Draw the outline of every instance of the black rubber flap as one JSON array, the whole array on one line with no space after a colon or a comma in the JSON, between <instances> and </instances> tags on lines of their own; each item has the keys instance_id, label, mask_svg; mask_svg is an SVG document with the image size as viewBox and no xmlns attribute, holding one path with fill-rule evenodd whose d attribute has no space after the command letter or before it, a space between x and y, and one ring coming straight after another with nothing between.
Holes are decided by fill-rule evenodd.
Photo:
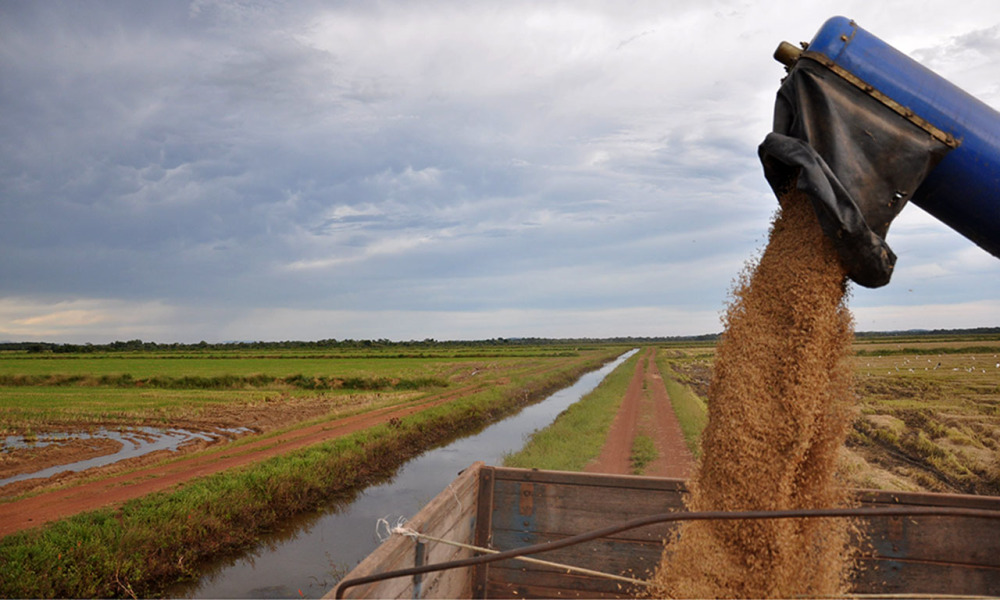
<instances>
[{"instance_id":1,"label":"black rubber flap","mask_svg":"<svg viewBox=\"0 0 1000 600\"><path fill-rule=\"evenodd\" d=\"M890 281L896 257L884 240L890 224L925 177L949 150L947 146L860 89L821 64L804 57L799 59L779 89L775 106L773 130L758 148L766 179L779 198L794 185L810 197L822 229L833 241L850 278L865 287L881 287Z\"/></svg>"}]
</instances>

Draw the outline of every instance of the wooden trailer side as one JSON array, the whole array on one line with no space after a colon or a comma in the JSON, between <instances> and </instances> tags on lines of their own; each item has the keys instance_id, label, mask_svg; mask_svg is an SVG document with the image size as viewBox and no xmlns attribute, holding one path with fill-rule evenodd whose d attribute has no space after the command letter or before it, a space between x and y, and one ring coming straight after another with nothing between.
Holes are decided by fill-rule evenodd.
<instances>
[{"instance_id":1,"label":"wooden trailer side","mask_svg":"<svg viewBox=\"0 0 1000 600\"><path fill-rule=\"evenodd\" d=\"M880 594L898 594L915 593L957 595L1000 596L1000 520L953 517L890 517L866 520L863 531L867 537L860 544L861 558L855 576L855 590ZM863 491L858 495L863 505L878 507L901 506L929 506L980 509L1000 511L1000 497L951 494Z\"/></svg>"},{"instance_id":2,"label":"wooden trailer side","mask_svg":"<svg viewBox=\"0 0 1000 600\"><path fill-rule=\"evenodd\" d=\"M487 539L495 549L505 550L563 538L652 514L683 510L684 483L679 480L486 467L493 474L492 494L484 495L482 502L490 502L491 536ZM961 517L872 517L861 520L861 557L853 588L856 593L900 594L944 594L1000 596L1000 519ZM632 597L635 587L592 576L570 573L552 568L507 561L487 566L474 587L475 597L512 598ZM671 535L676 525L662 523L538 556L545 560L644 579L660 564L664 540ZM915 506L968 508L1000 511L1000 498L949 494L861 491L857 494L862 507Z\"/></svg>"},{"instance_id":3,"label":"wooden trailer side","mask_svg":"<svg viewBox=\"0 0 1000 600\"><path fill-rule=\"evenodd\" d=\"M635 518L682 509L683 482L670 479L486 467L492 472L491 537L487 540L495 549L504 550L560 539ZM474 588L477 597L502 598L632 598L636 590L634 584L515 561L504 561L486 566ZM673 530L673 524L661 524L628 531L606 538L546 553L537 557L548 561L641 579L646 579L660 561L664 540Z\"/></svg>"},{"instance_id":4,"label":"wooden trailer side","mask_svg":"<svg viewBox=\"0 0 1000 600\"><path fill-rule=\"evenodd\" d=\"M686 489L682 480L488 467L476 462L408 522L406 526L430 536L503 551L561 539L650 515L684 510L682 499ZM1000 519L945 516L882 517L862 520L861 561L854 588L856 593L1000 595ZM483 565L384 580L347 589L346 597L411 598L632 598L641 586L556 567L507 560ZM544 560L643 580L659 565L664 541L674 533L677 523L664 523L631 530L536 556ZM474 551L394 534L348 575L353 578L473 556ZM1000 512L1000 498L939 494L862 491L858 495L862 506L921 506L984 509Z\"/></svg>"},{"instance_id":5,"label":"wooden trailer side","mask_svg":"<svg viewBox=\"0 0 1000 600\"><path fill-rule=\"evenodd\" d=\"M477 462L465 470L445 489L405 524L406 528L438 538L468 543L472 541L477 511L479 475L484 463ZM384 572L472 557L472 551L440 543L419 541L407 536L397 534L391 536L351 571L348 578L359 578ZM347 589L344 598L456 598L471 597L471 568L461 568L402 578L388 579ZM335 588L326 596L331 599L335 594Z\"/></svg>"}]
</instances>

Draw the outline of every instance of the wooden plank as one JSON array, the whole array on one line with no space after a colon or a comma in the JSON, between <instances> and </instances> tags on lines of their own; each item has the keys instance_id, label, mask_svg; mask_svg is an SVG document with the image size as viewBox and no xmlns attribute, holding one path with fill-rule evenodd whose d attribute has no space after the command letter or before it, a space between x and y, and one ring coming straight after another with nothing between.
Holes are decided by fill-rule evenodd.
<instances>
[{"instance_id":1,"label":"wooden plank","mask_svg":"<svg viewBox=\"0 0 1000 600\"><path fill-rule=\"evenodd\" d=\"M1000 520L954 517L898 517L879 519L867 519L865 529L869 537L866 541L878 556L916 560L947 562L966 565L1000 567ZM1000 497L924 493L888 492L866 490L858 493L865 505L876 506L933 506L995 510L1000 511Z\"/></svg>"},{"instance_id":2,"label":"wooden plank","mask_svg":"<svg viewBox=\"0 0 1000 600\"><path fill-rule=\"evenodd\" d=\"M478 462L462 472L457 479L424 507L405 525L410 528L436 537L461 536L458 540L467 543L471 541L475 518L478 487L478 473L484 464ZM382 544L347 575L345 580L414 566L416 541L406 536L394 535ZM413 578L395 578L351 588L346 591L346 597L413 598ZM424 575L420 586L423 590L434 589L465 590L454 595L468 595L469 573L457 573L453 570ZM457 552L445 549L428 548L427 559L435 562L439 556L454 556L463 552L470 556L470 551L464 550Z\"/></svg>"},{"instance_id":3,"label":"wooden plank","mask_svg":"<svg viewBox=\"0 0 1000 600\"><path fill-rule=\"evenodd\" d=\"M947 562L958 565L979 566L1000 568L1000 520L953 517L892 517L894 518L867 519L864 528L867 537L862 544L862 548L870 548L870 553L887 558L931 562Z\"/></svg>"},{"instance_id":4,"label":"wooden plank","mask_svg":"<svg viewBox=\"0 0 1000 600\"><path fill-rule=\"evenodd\" d=\"M434 536L469 541L503 550L578 534L634 518L681 509L686 489L682 480L486 467L478 463L466 471L410 521L409 526ZM946 517L873 519L866 524L873 556L861 560L866 569L858 574L858 591L893 593L1000 594L1000 521ZM507 560L475 571L467 569L423 575L419 588L422 597L466 597L474 592L477 597L622 597L617 582ZM674 531L676 523L654 525L538 556L546 559L617 574L634 571L641 578L659 563L664 539ZM861 491L858 497L867 505L951 506L1000 510L1000 498L955 495ZM396 535L360 564L348 577L360 576L364 567L375 573L414 565L414 542ZM410 578L349 590L349 597L369 596L411 598L414 584ZM471 555L471 551L428 543L425 556L431 564ZM954 565L965 561L971 566Z\"/></svg>"},{"instance_id":5,"label":"wooden plank","mask_svg":"<svg viewBox=\"0 0 1000 600\"><path fill-rule=\"evenodd\" d=\"M405 524L407 528L439 538L453 539L467 544L472 542L472 526L477 511L478 475L476 471L469 472L468 469L441 492L416 515Z\"/></svg>"},{"instance_id":6,"label":"wooden plank","mask_svg":"<svg viewBox=\"0 0 1000 600\"><path fill-rule=\"evenodd\" d=\"M454 539L467 543L471 540L472 518L475 508L476 475L474 471L466 475L461 475L411 519L406 523L405 527L443 539ZM468 572L443 571L426 574L420 577L419 594L414 591L414 578L398 578L377 583L361 589L367 597L373 596L402 598L425 597L426 589L467 587ZM386 544L399 539L396 550L378 573L417 565L416 554L417 540L395 534ZM425 552L419 564L433 563L461 556L469 556L472 552L465 550L457 550L450 546L430 542L425 544Z\"/></svg>"},{"instance_id":7,"label":"wooden plank","mask_svg":"<svg viewBox=\"0 0 1000 600\"><path fill-rule=\"evenodd\" d=\"M607 515L614 515L614 520L624 520L681 508L679 494L648 494L623 487L633 485L644 478L603 477L597 479L617 484L613 489L583 487L580 482L593 476L575 474L513 470L512 474L499 472L494 501L497 506L494 516L496 529L528 530L527 521L534 530L559 534L576 533L605 526L611 523ZM921 560L960 561L975 565L998 565L1000 561L1000 521L925 517L914 520L920 525L905 526L905 545L891 538L891 526L878 519L870 520L871 537L881 555L898 557L903 556ZM862 498L870 505L952 506L1000 510L1000 498L989 497L920 493L899 493L862 491ZM538 505L534 518L526 519L511 506L515 499L519 508L525 503L521 490L504 481L505 477L512 481L533 481L535 490L533 503ZM644 536L662 536L662 532L647 529ZM572 485L538 485L551 480ZM678 491L681 487L675 484L665 490ZM523 543L532 543L531 536L525 535ZM633 533L624 533L623 537L633 537Z\"/></svg>"},{"instance_id":8,"label":"wooden plank","mask_svg":"<svg viewBox=\"0 0 1000 600\"><path fill-rule=\"evenodd\" d=\"M528 470L498 469L494 483L493 546L498 549L508 549L562 538L635 518L682 508L683 481L675 480ZM663 548L663 539L675 529L676 524L659 524L543 554L537 558L620 575L646 577L659 563ZM487 589L491 597L511 597L516 591L517 597L629 597L626 583L515 561L505 561L491 566Z\"/></svg>"},{"instance_id":9,"label":"wooden plank","mask_svg":"<svg viewBox=\"0 0 1000 600\"><path fill-rule=\"evenodd\" d=\"M406 525L410 528L439 539L453 540L468 544L472 542L479 484L478 475L483 463L476 463L472 469L468 469L446 488ZM417 597L468 597L470 593L470 568L424 573ZM472 556L472 551L433 541L426 541L425 564L433 564Z\"/></svg>"},{"instance_id":10,"label":"wooden plank","mask_svg":"<svg viewBox=\"0 0 1000 600\"><path fill-rule=\"evenodd\" d=\"M478 547L491 547L493 502L495 474L495 469L491 467L485 467L479 470L479 484L475 535L474 536L474 544ZM474 566L472 576L472 598L486 598L487 582L490 564Z\"/></svg>"},{"instance_id":11,"label":"wooden plank","mask_svg":"<svg viewBox=\"0 0 1000 600\"><path fill-rule=\"evenodd\" d=\"M471 568L461 568L424 574L421 592L418 596L422 598L429 598L442 597L448 598L469 597L471 589ZM426 541L426 564L436 564L469 557L473 554L470 550L432 541ZM472 519L461 519L467 526L455 529L443 539L456 539L468 544L472 537Z\"/></svg>"},{"instance_id":12,"label":"wooden plank","mask_svg":"<svg viewBox=\"0 0 1000 600\"><path fill-rule=\"evenodd\" d=\"M538 586L516 586L499 582L491 582L487 591L487 597L492 598L559 599L559 598L602 599L626 598L629 596L601 594L585 590L573 592L561 589L551 589Z\"/></svg>"},{"instance_id":13,"label":"wooden plank","mask_svg":"<svg viewBox=\"0 0 1000 600\"><path fill-rule=\"evenodd\" d=\"M497 469L494 493L493 540L496 547L505 549L537 543L603 527L613 523L679 508L684 490L683 481L524 470ZM950 590L963 590L955 593L983 593L998 576L995 568L1000 560L1000 521L993 520L935 517L871 519L867 521L868 544L877 556L865 564L879 564L880 585L894 591L944 593ZM611 572L634 566L630 561L641 555L647 563L657 561L662 551L662 541L676 525L670 524L660 529L650 528L640 532L615 535L651 544L652 550L619 551L612 545L589 551L567 549L547 554L541 558ZM1000 498L922 493L875 492L866 490L858 493L864 504L872 506L949 506L1000 510ZM515 568L508 562L490 577L491 589L497 589L501 577L509 577ZM537 576L545 571L542 567L518 565L516 572ZM557 583L560 574L554 574L557 580L543 586L547 591L563 589ZM929 579L928 573L933 573L938 583L929 589L924 585ZM872 584L872 572L860 575ZM528 503L523 495L530 488L532 496ZM532 506L531 514L524 515L524 506Z\"/></svg>"},{"instance_id":14,"label":"wooden plank","mask_svg":"<svg viewBox=\"0 0 1000 600\"><path fill-rule=\"evenodd\" d=\"M862 559L855 574L853 590L857 592L880 594L907 594L989 596L1000 596L1000 569L984 567L956 567L955 565L929 562L882 559Z\"/></svg>"},{"instance_id":15,"label":"wooden plank","mask_svg":"<svg viewBox=\"0 0 1000 600\"><path fill-rule=\"evenodd\" d=\"M533 512L524 515L525 500L523 482L503 481L498 479L494 484L493 529L526 530L568 535L605 527L612 524L650 515L683 509L682 498L676 490L634 489L617 487L607 488L545 482L533 482L531 488ZM614 538L660 540L668 530L666 526L660 525L614 534Z\"/></svg>"},{"instance_id":16,"label":"wooden plank","mask_svg":"<svg viewBox=\"0 0 1000 600\"><path fill-rule=\"evenodd\" d=\"M614 575L622 575L641 579L649 576L659 563L664 549L662 543L644 543L599 539L531 556L539 559L597 571ZM520 562L504 561L508 565L517 564L519 568L541 571L562 571L551 567ZM502 536L497 539L498 548L506 545L509 540ZM562 538L552 537L543 541L550 541Z\"/></svg>"},{"instance_id":17,"label":"wooden plank","mask_svg":"<svg viewBox=\"0 0 1000 600\"><path fill-rule=\"evenodd\" d=\"M556 577L534 571L509 568L500 568L503 577L491 578L488 589L489 598L636 598L633 588L627 584L613 584L608 586L605 581L599 581L586 576L563 575Z\"/></svg>"},{"instance_id":18,"label":"wooden plank","mask_svg":"<svg viewBox=\"0 0 1000 600\"><path fill-rule=\"evenodd\" d=\"M549 589L578 590L584 590L601 594L614 595L627 594L645 590L644 586L627 582L603 578L587 574L577 573L541 568L533 568L531 565L505 561L497 564L497 570L504 572L498 580L518 586L538 585Z\"/></svg>"},{"instance_id":19,"label":"wooden plank","mask_svg":"<svg viewBox=\"0 0 1000 600\"><path fill-rule=\"evenodd\" d=\"M497 481L523 481L541 483L550 483L564 485L578 485L602 488L618 488L660 490L668 490L686 492L686 486L683 480L671 478L657 478L640 476L604 474L512 468L506 467L496 467L493 472Z\"/></svg>"},{"instance_id":20,"label":"wooden plank","mask_svg":"<svg viewBox=\"0 0 1000 600\"><path fill-rule=\"evenodd\" d=\"M864 504L885 505L904 505L949 507L994 510L1000 510L1000 497L962 494L948 494L924 492L900 492L876 490L857 490L857 496Z\"/></svg>"}]
</instances>

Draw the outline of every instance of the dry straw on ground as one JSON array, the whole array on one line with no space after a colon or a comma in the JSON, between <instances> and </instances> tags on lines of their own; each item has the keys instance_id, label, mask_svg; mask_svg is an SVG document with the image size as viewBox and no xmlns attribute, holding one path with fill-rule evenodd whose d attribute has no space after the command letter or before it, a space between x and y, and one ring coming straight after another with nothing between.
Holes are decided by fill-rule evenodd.
<instances>
[{"instance_id":1,"label":"dry straw on ground","mask_svg":"<svg viewBox=\"0 0 1000 600\"><path fill-rule=\"evenodd\" d=\"M854 409L851 370L847 358L853 336L853 321L845 302L846 276L831 245L821 231L808 199L795 191L785 195L771 230L768 244L756 265L749 265L737 281L725 320L725 331L719 345L709 395L709 422L702 436L702 454L688 500L689 510L768 510L843 506L847 501L845 490L835 482L836 455L846 436ZM780 521L690 522L681 529L679 538L669 541L651 593L660 597L764 597L819 596L844 592L850 565L848 547L849 523L832 520L786 520Z\"/></svg>"}]
</instances>

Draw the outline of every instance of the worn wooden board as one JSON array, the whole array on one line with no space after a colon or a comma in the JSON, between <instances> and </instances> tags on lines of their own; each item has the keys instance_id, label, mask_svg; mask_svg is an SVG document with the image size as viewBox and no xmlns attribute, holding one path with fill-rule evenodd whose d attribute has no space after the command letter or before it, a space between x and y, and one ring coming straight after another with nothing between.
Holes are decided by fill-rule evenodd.
<instances>
[{"instance_id":1,"label":"worn wooden board","mask_svg":"<svg viewBox=\"0 0 1000 600\"><path fill-rule=\"evenodd\" d=\"M854 579L854 591L877 594L912 594L917 593L935 595L1000 596L1000 568L965 566L943 563L881 559L863 559L860 563Z\"/></svg>"},{"instance_id":2,"label":"worn wooden board","mask_svg":"<svg viewBox=\"0 0 1000 600\"><path fill-rule=\"evenodd\" d=\"M583 474L553 473L550 480L539 474L547 472L512 473L512 477L497 469L493 498L493 532L505 530L525 532L524 543L538 543L531 541L531 532L567 536L605 527L614 523L659 513L682 510L682 489L675 480L628 477L599 476L596 482ZM673 527L669 525L654 525L612 535L614 539L662 541ZM534 474L532 479L526 479L521 476Z\"/></svg>"},{"instance_id":3,"label":"worn wooden board","mask_svg":"<svg viewBox=\"0 0 1000 600\"><path fill-rule=\"evenodd\" d=\"M660 562L663 548L662 543L658 542L651 543L626 540L600 539L539 554L535 558L567 565L595 570L616 575L623 575L642 578L648 576ZM515 535L506 535L498 533L495 538L497 549L506 549L522 546ZM544 541L554 541L566 536L545 536ZM530 569L547 570L545 566L530 565ZM512 560L500 564L522 567Z\"/></svg>"},{"instance_id":4,"label":"worn wooden board","mask_svg":"<svg viewBox=\"0 0 1000 600\"><path fill-rule=\"evenodd\" d=\"M481 463L475 463L406 523L406 527L435 537L468 543L473 539ZM394 578L346 589L345 598L390 598L469 597L471 593L471 571L467 568L431 573L416 577ZM433 542L418 541L401 535L393 535L349 573L346 580L424 564L430 564L472 556L471 551ZM327 596L332 597L336 590Z\"/></svg>"},{"instance_id":5,"label":"worn wooden board","mask_svg":"<svg viewBox=\"0 0 1000 600\"><path fill-rule=\"evenodd\" d=\"M986 595L1000 595L1000 521L970 518L944 517L892 517L866 520L864 530L867 536L860 545L863 556L855 576L855 589L879 593L908 593ZM1000 510L1000 498L986 496L872 491L864 491L858 494L864 504L874 506L932 506Z\"/></svg>"},{"instance_id":6,"label":"worn wooden board","mask_svg":"<svg viewBox=\"0 0 1000 600\"><path fill-rule=\"evenodd\" d=\"M494 481L491 542L495 548L503 550L560 539L635 518L682 509L683 483L677 480L513 469L494 469ZM538 555L541 559L618 575L646 577L660 561L664 540L675 528L675 524L658 524L613 535L606 538ZM489 565L486 592L490 597L633 597L632 586L613 580L511 561Z\"/></svg>"},{"instance_id":7,"label":"worn wooden board","mask_svg":"<svg viewBox=\"0 0 1000 600\"><path fill-rule=\"evenodd\" d=\"M869 520L866 526L870 538L866 541L873 546L875 555L890 558L905 558L912 561L947 562L1000 568L1000 522L969 518L945 517L897 517ZM863 502L875 506L933 506L995 510L1000 510L1000 498L984 496L873 492L861 493Z\"/></svg>"},{"instance_id":8,"label":"worn wooden board","mask_svg":"<svg viewBox=\"0 0 1000 600\"><path fill-rule=\"evenodd\" d=\"M559 574L527 569L501 568L487 590L488 598L636 598L636 588L625 583L621 583L570 574Z\"/></svg>"}]
</instances>

